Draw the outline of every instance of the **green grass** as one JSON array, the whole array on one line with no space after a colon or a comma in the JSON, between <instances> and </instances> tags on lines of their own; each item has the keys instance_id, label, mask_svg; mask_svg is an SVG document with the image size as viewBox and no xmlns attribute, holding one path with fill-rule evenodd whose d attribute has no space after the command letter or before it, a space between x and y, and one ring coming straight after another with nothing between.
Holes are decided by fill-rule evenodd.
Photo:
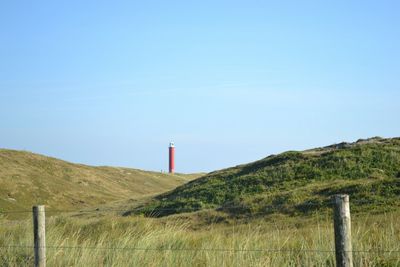
<instances>
[{"instance_id":1,"label":"green grass","mask_svg":"<svg viewBox=\"0 0 400 267\"><path fill-rule=\"evenodd\" d=\"M95 167L72 163L28 152L0 149L0 211L10 211L31 209L32 205L45 204L47 208L60 210L67 209L79 209L101 205L107 205L113 201L141 198L168 191L190 180L197 178L200 174L185 175L181 174L171 175L164 173L152 172L126 168L110 167ZM13 216L18 217L19 213Z\"/></svg>"},{"instance_id":2,"label":"green grass","mask_svg":"<svg viewBox=\"0 0 400 267\"><path fill-rule=\"evenodd\" d=\"M387 139L375 138L366 140L360 140L353 144L344 143L327 147L299 152L291 151L271 156L252 163L214 172L183 185L170 192L156 197L152 203L141 208L143 213L150 216L163 216L190 211L195 211L223 206L226 212L250 214L264 212L268 214L272 212L281 212L293 215L301 213L308 213L327 208L332 194L349 193L355 211L385 211L398 209L400 205L400 138ZM283 209L270 208L285 205ZM230 206L240 207L233 210Z\"/></svg>"},{"instance_id":3,"label":"green grass","mask_svg":"<svg viewBox=\"0 0 400 267\"><path fill-rule=\"evenodd\" d=\"M382 139L377 138L350 144L343 144L300 152L288 152L248 164L214 172L192 181L196 176L170 175L123 168L93 167L70 163L30 153L6 150L0 150L0 210L30 209L33 204L43 203L47 205L46 211L47 261L48 266L334 266L332 210L329 204L331 196L338 193L350 193L352 217L353 249L360 252L354 253L354 264L361 267L384 266L400 266L400 189L400 139ZM10 213L0 213L0 266L33 266L33 248L32 224L31 215L28 211L16 219ZM52 213L52 209L80 210L72 213ZM154 194L168 191L176 186L178 188L153 198Z\"/></svg>"},{"instance_id":4,"label":"green grass","mask_svg":"<svg viewBox=\"0 0 400 267\"><path fill-rule=\"evenodd\" d=\"M192 229L192 217L174 217L162 218L124 217L107 216L90 220L73 217L53 217L47 219L47 266L253 266L334 266L334 248L332 219L330 214L312 216L278 218L267 217L253 220L249 223L210 224L197 230ZM353 254L355 266L365 267L374 266L400 266L400 254L393 251L400 251L400 227L399 212L372 216L366 215L352 217L353 249L359 251L373 251ZM32 221L28 220L16 222L3 221L0 230L0 246L20 245L32 246ZM0 266L33 266L33 248L0 248ZM377 253L377 251L387 251L387 253ZM277 251L258 251L260 250L279 250ZM127 248L139 248L137 250Z\"/></svg>"}]
</instances>

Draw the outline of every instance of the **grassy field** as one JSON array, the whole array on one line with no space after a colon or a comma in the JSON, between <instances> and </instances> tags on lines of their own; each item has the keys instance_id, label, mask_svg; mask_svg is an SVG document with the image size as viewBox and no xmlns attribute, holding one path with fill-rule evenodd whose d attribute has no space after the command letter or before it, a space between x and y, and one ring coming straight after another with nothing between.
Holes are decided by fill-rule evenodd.
<instances>
[{"instance_id":1,"label":"grassy field","mask_svg":"<svg viewBox=\"0 0 400 267\"><path fill-rule=\"evenodd\" d=\"M108 215L98 218L85 219L68 216L58 216L47 219L47 266L219 266L334 266L333 239L333 230L331 214L302 217L271 217L267 220L261 218L247 223L236 221L226 224L209 224L205 227L193 228L193 217L175 216L159 219L138 217L140 216L126 217ZM390 213L372 216L368 215L353 216L353 248L359 252L354 254L355 266L400 266L400 226L399 213ZM0 261L2 266L32 266L33 256L32 220L18 221L2 221L0 232ZM18 248L3 248L11 245L23 246Z\"/></svg>"},{"instance_id":2,"label":"grassy field","mask_svg":"<svg viewBox=\"0 0 400 267\"><path fill-rule=\"evenodd\" d=\"M22 210L31 209L31 205L44 204L50 209L78 209L106 205L113 201L134 199L141 198L168 191L190 180L197 178L201 174L193 174L189 175L179 174L172 175L164 173L144 171L135 169L112 167L95 167L72 163L28 152L0 149L0 211Z\"/></svg>"},{"instance_id":3,"label":"grassy field","mask_svg":"<svg viewBox=\"0 0 400 267\"><path fill-rule=\"evenodd\" d=\"M271 156L256 162L210 173L196 180L200 175L171 175L123 168L93 167L70 163L30 153L0 149L0 266L33 266L33 236L31 212L13 214L14 210L30 210L33 204L46 204L47 266L334 266L334 242L330 196L339 193L350 194L354 257L355 266L400 266L400 139L373 138L350 144L346 143L299 152L289 152Z\"/></svg>"}]
</instances>

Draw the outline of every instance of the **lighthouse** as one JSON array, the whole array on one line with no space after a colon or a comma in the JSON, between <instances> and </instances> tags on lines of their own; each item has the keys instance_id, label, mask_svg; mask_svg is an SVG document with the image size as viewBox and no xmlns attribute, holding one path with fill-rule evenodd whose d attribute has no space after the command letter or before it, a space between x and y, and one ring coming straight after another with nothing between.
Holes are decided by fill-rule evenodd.
<instances>
[{"instance_id":1,"label":"lighthouse","mask_svg":"<svg viewBox=\"0 0 400 267\"><path fill-rule=\"evenodd\" d=\"M175 170L175 146L173 142L170 142L169 147L169 173L173 174Z\"/></svg>"}]
</instances>

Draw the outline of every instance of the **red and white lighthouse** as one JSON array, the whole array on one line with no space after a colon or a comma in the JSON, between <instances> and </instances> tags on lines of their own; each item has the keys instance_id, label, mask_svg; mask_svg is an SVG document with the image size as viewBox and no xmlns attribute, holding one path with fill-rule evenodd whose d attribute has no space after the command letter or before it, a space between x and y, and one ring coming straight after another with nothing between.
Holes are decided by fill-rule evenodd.
<instances>
[{"instance_id":1,"label":"red and white lighthouse","mask_svg":"<svg viewBox=\"0 0 400 267\"><path fill-rule=\"evenodd\" d=\"M169 173L173 174L175 170L175 146L173 142L172 141L169 145Z\"/></svg>"}]
</instances>

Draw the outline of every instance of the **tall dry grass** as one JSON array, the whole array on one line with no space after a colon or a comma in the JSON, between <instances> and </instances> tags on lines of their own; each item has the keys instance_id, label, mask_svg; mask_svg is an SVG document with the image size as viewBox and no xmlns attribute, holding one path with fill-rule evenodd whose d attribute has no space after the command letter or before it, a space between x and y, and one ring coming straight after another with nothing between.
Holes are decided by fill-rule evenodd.
<instances>
[{"instance_id":1,"label":"tall dry grass","mask_svg":"<svg viewBox=\"0 0 400 267\"><path fill-rule=\"evenodd\" d=\"M275 223L257 220L247 224L211 225L198 230L192 230L190 222L182 220L164 220L136 217L125 218L108 216L102 218L82 219L70 217L56 217L47 219L47 266L221 266L334 266L333 239L333 226L329 216L319 218L282 220ZM355 266L400 266L400 253L390 251L400 251L400 222L398 213L384 215L353 217L353 242L354 250L363 251L373 250L376 252L359 252L354 254ZM0 266L32 266L33 261L32 221L14 222L2 220L0 231ZM29 247L15 247L3 248L12 245ZM385 253L376 253L377 250L389 251Z\"/></svg>"}]
</instances>

